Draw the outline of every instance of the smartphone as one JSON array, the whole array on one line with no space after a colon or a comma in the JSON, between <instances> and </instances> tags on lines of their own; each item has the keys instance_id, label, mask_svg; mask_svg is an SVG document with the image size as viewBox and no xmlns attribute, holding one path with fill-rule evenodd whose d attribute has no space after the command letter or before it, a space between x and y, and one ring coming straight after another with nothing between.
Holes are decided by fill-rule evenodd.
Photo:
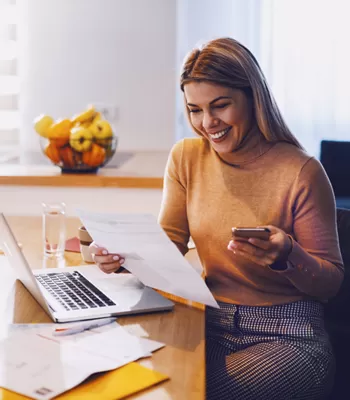
<instances>
[{"instance_id":1,"label":"smartphone","mask_svg":"<svg viewBox=\"0 0 350 400\"><path fill-rule=\"evenodd\" d=\"M267 228L247 227L233 227L232 230L232 236L235 238L240 238L238 237L245 238L256 238L264 240L268 240L270 236L271 231Z\"/></svg>"}]
</instances>

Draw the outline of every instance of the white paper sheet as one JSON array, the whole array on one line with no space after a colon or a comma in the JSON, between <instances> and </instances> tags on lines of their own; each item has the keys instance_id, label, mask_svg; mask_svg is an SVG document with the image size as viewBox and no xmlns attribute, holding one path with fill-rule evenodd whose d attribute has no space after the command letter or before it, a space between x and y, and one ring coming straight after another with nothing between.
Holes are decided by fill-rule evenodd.
<instances>
[{"instance_id":1,"label":"white paper sheet","mask_svg":"<svg viewBox=\"0 0 350 400\"><path fill-rule=\"evenodd\" d=\"M9 330L8 337L0 342L0 386L35 399L48 400L76 386L92 374L96 372L108 371L122 366L128 363L147 356L152 352L164 346L162 343L130 335L126 330L116 323L115 323L74 335L64 336L53 336L52 332L57 326L56 324L32 325L20 325Z\"/></svg>"},{"instance_id":2,"label":"white paper sheet","mask_svg":"<svg viewBox=\"0 0 350 400\"><path fill-rule=\"evenodd\" d=\"M78 215L91 236L97 244L106 248L111 253L117 253L125 258L124 267L139 278L141 282L147 286L190 300L218 308L219 306L204 281L198 273L184 257L162 229L153 215L143 214L106 214L89 212L82 210L77 210Z\"/></svg>"}]
</instances>

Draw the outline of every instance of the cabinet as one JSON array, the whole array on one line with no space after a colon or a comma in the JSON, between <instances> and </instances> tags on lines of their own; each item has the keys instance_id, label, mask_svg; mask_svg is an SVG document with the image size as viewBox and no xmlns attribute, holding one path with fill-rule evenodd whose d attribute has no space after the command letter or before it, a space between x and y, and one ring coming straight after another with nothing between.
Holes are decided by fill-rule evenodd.
<instances>
[{"instance_id":1,"label":"cabinet","mask_svg":"<svg viewBox=\"0 0 350 400\"><path fill-rule=\"evenodd\" d=\"M0 211L9 215L41 215L41 202L65 202L67 207L67 214L72 216L76 215L75 209L80 208L96 211L107 212L134 212L151 213L158 216L162 194L163 178L168 152L139 152L131 155L117 168L102 168L95 174L62 174L59 168L51 165L15 164L3 164L0 168Z\"/></svg>"}]
</instances>

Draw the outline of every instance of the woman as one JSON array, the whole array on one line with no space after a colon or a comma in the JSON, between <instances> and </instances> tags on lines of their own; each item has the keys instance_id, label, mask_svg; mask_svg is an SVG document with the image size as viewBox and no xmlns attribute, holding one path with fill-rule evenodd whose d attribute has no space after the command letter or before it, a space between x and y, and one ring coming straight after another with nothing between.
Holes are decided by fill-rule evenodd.
<instances>
[{"instance_id":1,"label":"woman","mask_svg":"<svg viewBox=\"0 0 350 400\"><path fill-rule=\"evenodd\" d=\"M190 123L199 137L182 140L173 147L167 164L162 205L159 218L160 224L182 253L186 254L189 235L193 238L205 272L206 282L220 305L220 309L206 308L206 343L207 399L323 399L331 389L334 367L332 351L323 323L322 302L337 293L343 278L343 267L337 239L334 196L329 182L319 162L306 154L286 125L269 89L259 65L250 51L233 39L223 38L208 42L204 47L192 51L185 61L181 78L181 86ZM106 249L94 248L95 260L104 272L117 271L124 260L117 259L118 255L108 254ZM230 237L233 226L267 227L271 233L268 239Z\"/></svg>"}]
</instances>

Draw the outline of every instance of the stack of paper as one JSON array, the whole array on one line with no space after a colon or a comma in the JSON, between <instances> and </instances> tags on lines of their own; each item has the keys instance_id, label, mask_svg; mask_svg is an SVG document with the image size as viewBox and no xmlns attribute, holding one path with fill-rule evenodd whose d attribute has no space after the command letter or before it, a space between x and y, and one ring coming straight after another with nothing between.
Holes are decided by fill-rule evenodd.
<instances>
[{"instance_id":1,"label":"stack of paper","mask_svg":"<svg viewBox=\"0 0 350 400\"><path fill-rule=\"evenodd\" d=\"M94 373L113 370L128 364L128 368L120 373L118 390L108 379L98 387L95 382L89 382L61 397L73 395L76 390L80 394L89 391L104 387L105 397L99 395L99 399L108 398L108 393L113 390L113 398L121 398L126 395L168 378L161 374L155 373L136 364L129 364L138 359L149 356L152 352L164 346L162 343L132 335L117 323L104 326L75 335L63 336L53 336L54 324L36 325L31 329L18 329L9 333L8 337L0 342L0 386L31 398L46 400L51 399L73 388ZM127 373L138 373L139 379L135 388L135 379L125 381L124 379ZM118 370L111 373L115 379ZM84 395L84 399L89 398Z\"/></svg>"},{"instance_id":2,"label":"stack of paper","mask_svg":"<svg viewBox=\"0 0 350 400\"><path fill-rule=\"evenodd\" d=\"M78 210L77 213L86 229L97 244L106 248L111 253L121 254L126 260L123 266L133 274L145 285L185 299L214 307L219 308L217 303L205 282L198 273L182 255L175 245L170 240L153 215L145 214L102 214Z\"/></svg>"}]
</instances>

